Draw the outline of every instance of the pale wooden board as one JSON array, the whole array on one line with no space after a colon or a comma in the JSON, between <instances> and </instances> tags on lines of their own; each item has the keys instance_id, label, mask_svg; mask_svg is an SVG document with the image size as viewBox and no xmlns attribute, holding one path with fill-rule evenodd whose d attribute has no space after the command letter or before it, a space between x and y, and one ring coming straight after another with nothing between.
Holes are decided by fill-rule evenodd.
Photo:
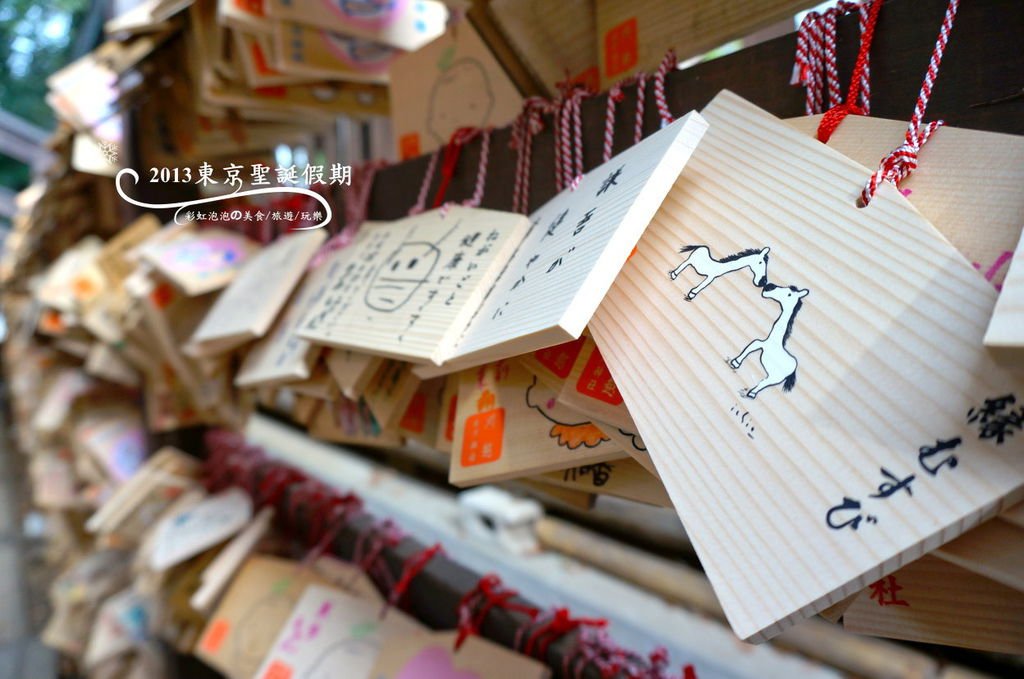
<instances>
[{"instance_id":1,"label":"pale wooden board","mask_svg":"<svg viewBox=\"0 0 1024 679\"><path fill-rule=\"evenodd\" d=\"M656 477L657 471L641 437L637 434L635 425L630 418L625 428L603 421L598 410L605 412L607 404L602 401L583 397L575 404L568 403L561 397L570 384L574 384L581 374L585 363L583 356L587 347L597 348L588 334L575 340L519 356L515 360L534 375L545 385L558 393L559 402L588 417L614 443Z\"/></svg>"},{"instance_id":2,"label":"pale wooden board","mask_svg":"<svg viewBox=\"0 0 1024 679\"><path fill-rule=\"evenodd\" d=\"M272 60L271 55L272 51L271 42L267 37L236 30L232 30L233 36L235 53L242 69L242 74L247 85L252 88L303 83L314 79L299 75L283 73L271 65Z\"/></svg>"},{"instance_id":3,"label":"pale wooden board","mask_svg":"<svg viewBox=\"0 0 1024 679\"><path fill-rule=\"evenodd\" d=\"M847 609L852 605L860 594L854 594L819 612L820 617L833 623L838 623Z\"/></svg>"},{"instance_id":4,"label":"pale wooden board","mask_svg":"<svg viewBox=\"0 0 1024 679\"><path fill-rule=\"evenodd\" d=\"M388 110L385 86L365 83L326 83L281 85L268 90L249 89L242 80L225 78L211 67L217 56L211 52L219 26L211 3L198 2L191 7L189 15L191 31L186 32L190 69L194 74L201 104L216 107L236 107L246 109L246 115L258 114L264 120L292 120L295 114L304 114L303 124L325 123L342 114L357 116L386 115ZM229 17L223 24L237 30L268 36L272 33L273 22L244 11L236 17ZM282 142L279 136L275 143Z\"/></svg>"},{"instance_id":5,"label":"pale wooden board","mask_svg":"<svg viewBox=\"0 0 1024 679\"><path fill-rule=\"evenodd\" d=\"M275 67L280 71L321 79L383 84L387 82L387 70L399 53L394 47L295 22L275 22L273 31Z\"/></svg>"},{"instance_id":6,"label":"pale wooden board","mask_svg":"<svg viewBox=\"0 0 1024 679\"><path fill-rule=\"evenodd\" d=\"M554 500L576 509L587 511L593 508L597 497L593 494L553 485L530 478L521 478L509 484L511 490L518 490L534 496L538 496L547 501Z\"/></svg>"},{"instance_id":7,"label":"pale wooden board","mask_svg":"<svg viewBox=\"0 0 1024 679\"><path fill-rule=\"evenodd\" d=\"M421 382L411 371L408 363L391 359L383 362L361 396L379 424L385 429L399 426L398 422L415 394Z\"/></svg>"},{"instance_id":8,"label":"pale wooden board","mask_svg":"<svg viewBox=\"0 0 1024 679\"><path fill-rule=\"evenodd\" d=\"M587 340L584 335L577 339L516 357L517 361L552 389L560 390L565 381L570 375L574 367L575 363Z\"/></svg>"},{"instance_id":9,"label":"pale wooden board","mask_svg":"<svg viewBox=\"0 0 1024 679\"><path fill-rule=\"evenodd\" d=\"M340 390L323 361L314 364L311 376L305 380L288 383L287 387L297 394L308 396L323 400L331 400L340 395Z\"/></svg>"},{"instance_id":10,"label":"pale wooden board","mask_svg":"<svg viewBox=\"0 0 1024 679\"><path fill-rule=\"evenodd\" d=\"M997 286L1003 282L1012 253L1020 237L1024 204L1024 137L1019 136L944 126L931 137L919 153L919 166L899 187L910 203L942 233L989 280ZM875 169L887 154L903 143L907 125L905 121L848 116L831 137L828 145L868 168ZM788 124L811 136L815 136L821 116L787 119Z\"/></svg>"},{"instance_id":11,"label":"pale wooden board","mask_svg":"<svg viewBox=\"0 0 1024 679\"><path fill-rule=\"evenodd\" d=\"M467 368L556 345L579 337L645 229L707 129L707 124L697 112L692 112L585 174L576 188L567 188L529 215L531 227L448 358L454 365Z\"/></svg>"},{"instance_id":12,"label":"pale wooden board","mask_svg":"<svg viewBox=\"0 0 1024 679\"><path fill-rule=\"evenodd\" d=\"M324 359L332 375L342 392L347 398L355 400L362 396L366 386L376 373L383 359L376 356L345 349L331 349L326 352Z\"/></svg>"},{"instance_id":13,"label":"pale wooden board","mask_svg":"<svg viewBox=\"0 0 1024 679\"><path fill-rule=\"evenodd\" d=\"M223 288L231 282L245 263L257 251L257 246L239 234L219 229L206 229L199 232L187 233L168 242L145 247L140 253L144 261L148 262L190 296L197 296Z\"/></svg>"},{"instance_id":14,"label":"pale wooden board","mask_svg":"<svg viewBox=\"0 0 1024 679\"><path fill-rule=\"evenodd\" d=\"M489 3L489 8L500 28L525 64L546 89L550 97L558 95L557 84L569 78L594 85L595 91L599 89L598 56L595 4L594 0L565 0L555 3L544 0L494 0Z\"/></svg>"},{"instance_id":15,"label":"pale wooden board","mask_svg":"<svg viewBox=\"0 0 1024 679\"><path fill-rule=\"evenodd\" d=\"M215 8L216 14L215 19L218 24L245 31L259 33L267 33L272 30L273 24L265 14L262 2L242 2L238 0L217 0ZM209 9L214 3L204 0L200 0L193 9L204 6Z\"/></svg>"},{"instance_id":16,"label":"pale wooden board","mask_svg":"<svg viewBox=\"0 0 1024 679\"><path fill-rule=\"evenodd\" d=\"M870 171L729 93L721 93L704 112L712 126L590 326L735 631L743 640L762 641L968 530L1020 498L1024 479L1024 436L1011 436L1001 445L979 438L978 424L967 423L968 413L989 399L1022 392L1021 383L997 368L979 344L997 292L889 185L884 185L867 209L854 203ZM745 394L766 375L758 361L750 360L734 371L727 362L753 340L767 336L783 306L761 294L796 295L787 285L810 291L784 349L799 361L800 382L787 394L779 383L750 400ZM716 259L752 247L757 255L770 246L767 277L781 286L772 291L755 287L750 268L715 279L714 285L687 302L687 293L703 279L688 268L674 282L665 274L683 262L679 247L707 243ZM919 449L961 436L958 467L943 466L933 478L918 461ZM916 473L912 498L902 490L887 499L867 497L886 481L882 467L903 478ZM829 528L829 511L848 498L862 503L863 515L844 510L831 515L836 526L860 516L859 530ZM782 365L784 357L773 349L770 366Z\"/></svg>"},{"instance_id":17,"label":"pale wooden board","mask_svg":"<svg viewBox=\"0 0 1024 679\"><path fill-rule=\"evenodd\" d=\"M409 402L398 424L400 431L407 437L421 442L430 447L434 447L439 435L442 402L446 385L448 379L443 377L430 380L421 381Z\"/></svg>"},{"instance_id":18,"label":"pale wooden board","mask_svg":"<svg viewBox=\"0 0 1024 679\"><path fill-rule=\"evenodd\" d=\"M633 0L629 2L614 0L596 0L598 46L600 51L601 87L606 88L616 81L639 70L654 72L667 49L674 48L681 60L701 54L732 40L741 38L776 22L793 17L798 11L819 4L813 0L692 0L685 2L670 0Z\"/></svg>"},{"instance_id":19,"label":"pale wooden board","mask_svg":"<svg viewBox=\"0 0 1024 679\"><path fill-rule=\"evenodd\" d=\"M434 447L444 453L451 454L453 445L456 422L459 385L460 380L458 374L444 377L445 385L441 398L441 406L439 414L438 428L436 440Z\"/></svg>"},{"instance_id":20,"label":"pale wooden board","mask_svg":"<svg viewBox=\"0 0 1024 679\"><path fill-rule=\"evenodd\" d=\"M147 213L137 218L105 243L95 262L101 269L111 285L116 286L128 276L134 268L134 263L129 258L128 253L138 245L157 232L161 225L159 221L154 215Z\"/></svg>"},{"instance_id":21,"label":"pale wooden board","mask_svg":"<svg viewBox=\"0 0 1024 679\"><path fill-rule=\"evenodd\" d=\"M437 39L414 52L402 56L394 61L389 72L390 84L391 119L397 154L400 159L406 159L433 151L446 144L456 130L462 127L500 127L511 122L519 113L522 99L514 84L469 21L460 21L454 30L450 29Z\"/></svg>"},{"instance_id":22,"label":"pale wooden board","mask_svg":"<svg viewBox=\"0 0 1024 679\"><path fill-rule=\"evenodd\" d=\"M141 379L137 370L123 357L121 353L105 343L95 342L91 346L84 365L86 372L92 375L111 382L133 388L140 386Z\"/></svg>"},{"instance_id":23,"label":"pale wooden board","mask_svg":"<svg viewBox=\"0 0 1024 679\"><path fill-rule=\"evenodd\" d=\"M594 422L611 441L619 446L632 458L651 474L660 479L655 465L641 437L632 430L627 430L595 419Z\"/></svg>"},{"instance_id":24,"label":"pale wooden board","mask_svg":"<svg viewBox=\"0 0 1024 679\"><path fill-rule=\"evenodd\" d=\"M897 588L894 592L888 577L865 590L845 612L843 618L844 627L851 632L929 643L935 643L1005 653L1024 653L1024 594L931 556L925 556L891 574ZM907 606L890 603L881 606L879 600L884 602L903 601Z\"/></svg>"},{"instance_id":25,"label":"pale wooden board","mask_svg":"<svg viewBox=\"0 0 1024 679\"><path fill-rule=\"evenodd\" d=\"M592 338L588 337L558 395L559 402L606 424L629 431L636 431L636 427L610 372Z\"/></svg>"},{"instance_id":26,"label":"pale wooden board","mask_svg":"<svg viewBox=\"0 0 1024 679\"><path fill-rule=\"evenodd\" d=\"M339 397L332 401L323 401L314 414L309 425L309 436L327 441L381 447L393 447L401 445L402 440L396 429L388 430L382 429L376 421L365 403L353 401L343 397Z\"/></svg>"},{"instance_id":27,"label":"pale wooden board","mask_svg":"<svg viewBox=\"0 0 1024 679\"><path fill-rule=\"evenodd\" d=\"M272 384L306 379L310 376L312 367L321 353L322 348L298 337L296 333L299 325L304 316L326 291L326 282L344 263L344 249L333 253L315 269L306 273L305 277L266 336L254 344L246 356L234 380L236 386L252 386Z\"/></svg>"},{"instance_id":28,"label":"pale wooden board","mask_svg":"<svg viewBox=\"0 0 1024 679\"><path fill-rule=\"evenodd\" d=\"M413 618L392 607L387 609L387 615L382 615L380 603L348 594L338 589L309 584L305 589L252 679L273 679L284 677L346 676L356 678L369 677L386 638L421 634L425 629ZM315 626L319 633L295 636L294 629L304 629L306 625Z\"/></svg>"},{"instance_id":29,"label":"pale wooden board","mask_svg":"<svg viewBox=\"0 0 1024 679\"><path fill-rule=\"evenodd\" d=\"M326 232L320 229L286 235L251 256L224 292L219 295L213 306L191 336L189 343L198 356L222 353L236 348L248 341L262 337L268 330L303 275L310 259L326 238Z\"/></svg>"},{"instance_id":30,"label":"pale wooden board","mask_svg":"<svg viewBox=\"0 0 1024 679\"><path fill-rule=\"evenodd\" d=\"M1024 527L1024 503L1020 503L1002 512L1000 518L1020 527Z\"/></svg>"},{"instance_id":31,"label":"pale wooden board","mask_svg":"<svg viewBox=\"0 0 1024 679\"><path fill-rule=\"evenodd\" d=\"M533 475L565 468L622 458L626 454L608 439L595 425L576 413L557 404L555 391L542 384L516 362L504 361L460 373L458 401L449 480L454 485L463 486Z\"/></svg>"},{"instance_id":32,"label":"pale wooden board","mask_svg":"<svg viewBox=\"0 0 1024 679\"><path fill-rule=\"evenodd\" d=\"M216 293L209 293L199 296L184 294L167 279L156 272L147 277L131 281L129 292L137 301L142 313L143 327L153 343L143 340L142 351L151 357L155 348L161 358L173 368L174 377L188 390L193 401L202 408L208 405L202 397L201 378L196 368L181 351L182 346L210 309L216 298Z\"/></svg>"},{"instance_id":33,"label":"pale wooden board","mask_svg":"<svg viewBox=\"0 0 1024 679\"><path fill-rule=\"evenodd\" d=\"M319 399L309 396L298 394L294 396L294 405L292 411L292 416L295 421L305 426L309 426L316 412L318 407L330 407L329 404L325 404Z\"/></svg>"},{"instance_id":34,"label":"pale wooden board","mask_svg":"<svg viewBox=\"0 0 1024 679\"><path fill-rule=\"evenodd\" d=\"M984 339L985 345L1002 352L1012 352L1012 357L1017 359L1016 364L1021 366L1024 355L1024 282L1024 234L1022 234L1006 276L1001 294L997 302Z\"/></svg>"},{"instance_id":35,"label":"pale wooden board","mask_svg":"<svg viewBox=\"0 0 1024 679\"><path fill-rule=\"evenodd\" d=\"M233 580L224 596L213 613L194 650L196 656L214 668L230 676L251 677L258 667L264 655L284 623L303 590L310 583L327 582L311 570L300 568L297 562L264 555L257 555L248 559Z\"/></svg>"},{"instance_id":36,"label":"pale wooden board","mask_svg":"<svg viewBox=\"0 0 1024 679\"><path fill-rule=\"evenodd\" d=\"M265 0L264 7L270 19L296 22L354 37L386 44L403 50L414 51L440 36L444 32L449 12L443 3L432 0L417 0L407 4L386 3L360 4L361 13L349 10L347 4L331 3L325 7L285 0Z\"/></svg>"},{"instance_id":37,"label":"pale wooden board","mask_svg":"<svg viewBox=\"0 0 1024 679\"><path fill-rule=\"evenodd\" d=\"M403 360L439 363L477 311L485 295L530 225L522 215L454 206L446 211L434 210L393 222L362 226L357 241L344 250L351 255L345 266L328 280L328 293L309 311L300 328L299 336L319 344L352 349Z\"/></svg>"},{"instance_id":38,"label":"pale wooden board","mask_svg":"<svg viewBox=\"0 0 1024 679\"><path fill-rule=\"evenodd\" d=\"M937 549L933 554L937 557L1024 593L1024 528L998 517L983 524Z\"/></svg>"},{"instance_id":39,"label":"pale wooden board","mask_svg":"<svg viewBox=\"0 0 1024 679\"><path fill-rule=\"evenodd\" d=\"M623 459L568 468L563 470L544 474L536 479L545 483L580 490L598 495L608 495L664 507L671 507L672 503L662 483L632 458Z\"/></svg>"}]
</instances>

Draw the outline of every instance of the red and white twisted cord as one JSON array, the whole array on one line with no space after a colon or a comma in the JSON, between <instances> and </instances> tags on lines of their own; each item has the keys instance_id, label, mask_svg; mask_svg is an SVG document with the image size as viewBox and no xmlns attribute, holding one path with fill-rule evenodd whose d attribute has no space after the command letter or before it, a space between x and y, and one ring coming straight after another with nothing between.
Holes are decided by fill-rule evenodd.
<instances>
[{"instance_id":1,"label":"red and white twisted cord","mask_svg":"<svg viewBox=\"0 0 1024 679\"><path fill-rule=\"evenodd\" d=\"M479 207L484 196L489 160L490 141L492 133L492 128L485 128L482 133L480 156L474 192L470 198L461 204L468 207Z\"/></svg>"},{"instance_id":2,"label":"red and white twisted cord","mask_svg":"<svg viewBox=\"0 0 1024 679\"><path fill-rule=\"evenodd\" d=\"M836 60L836 27L838 18L856 9L860 12L859 27L861 34L865 31L871 6L875 0L866 0L862 3L840 0L836 6L823 12L809 12L802 21L797 33L797 44L792 84L804 86L806 90L805 111L808 116L826 111L825 89L828 95L828 107L834 107L843 101ZM870 87L869 82L869 69L866 64L861 74L860 100L861 106L865 111L869 110Z\"/></svg>"},{"instance_id":3,"label":"red and white twisted cord","mask_svg":"<svg viewBox=\"0 0 1024 679\"><path fill-rule=\"evenodd\" d=\"M608 161L612 154L614 139L614 131L616 115L616 105L623 99L623 95L620 82L610 88L607 97L607 102L603 143L602 158L602 163Z\"/></svg>"},{"instance_id":4,"label":"red and white twisted cord","mask_svg":"<svg viewBox=\"0 0 1024 679\"><path fill-rule=\"evenodd\" d=\"M542 114L551 111L552 105L544 99L539 97L529 97L524 102L523 108L513 125L511 142L517 153L517 162L513 194L513 211L524 214L528 211L529 197L530 176L532 169L532 146L533 138L543 128ZM558 160L556 157L556 179ZM556 152L558 147L556 135Z\"/></svg>"},{"instance_id":5,"label":"red and white twisted cord","mask_svg":"<svg viewBox=\"0 0 1024 679\"><path fill-rule=\"evenodd\" d=\"M922 123L954 21L960 0L950 0L940 30L905 137L904 143L894 150L881 161L879 168L868 180L861 197L864 204L868 204L882 182L887 181L897 185L917 168L919 151L936 130L944 124L941 120L924 124Z\"/></svg>"},{"instance_id":6,"label":"red and white twisted cord","mask_svg":"<svg viewBox=\"0 0 1024 679\"><path fill-rule=\"evenodd\" d=\"M636 76L637 91L636 95L637 99L634 123L634 144L640 143L643 136L645 105L645 91L647 75L643 72L639 72Z\"/></svg>"},{"instance_id":7,"label":"red and white twisted cord","mask_svg":"<svg viewBox=\"0 0 1024 679\"><path fill-rule=\"evenodd\" d=\"M427 194L431 185L441 151L441 149L437 149L432 154L425 172L422 184L415 203L410 209L408 213L410 216L419 214L424 211L427 198Z\"/></svg>"},{"instance_id":8,"label":"red and white twisted cord","mask_svg":"<svg viewBox=\"0 0 1024 679\"><path fill-rule=\"evenodd\" d=\"M657 109L662 122L662 127L673 122L674 118L669 109L665 92L665 80L667 75L670 70L674 70L677 64L677 60L674 50L669 49L659 65L654 78L654 92Z\"/></svg>"}]
</instances>

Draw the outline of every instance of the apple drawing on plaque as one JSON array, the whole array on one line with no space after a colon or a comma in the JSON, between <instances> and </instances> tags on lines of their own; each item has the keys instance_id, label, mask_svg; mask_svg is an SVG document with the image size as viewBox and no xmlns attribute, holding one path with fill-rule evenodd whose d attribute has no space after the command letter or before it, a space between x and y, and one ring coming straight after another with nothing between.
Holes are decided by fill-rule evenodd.
<instances>
[{"instance_id":1,"label":"apple drawing on plaque","mask_svg":"<svg viewBox=\"0 0 1024 679\"><path fill-rule=\"evenodd\" d=\"M440 72L431 90L427 118L427 129L437 144L445 144L456 130L464 127L481 128L486 127L495 104L495 98L488 75L480 62L472 58L460 58L453 61L454 51L454 46L443 55L438 64Z\"/></svg>"},{"instance_id":2,"label":"apple drawing on plaque","mask_svg":"<svg viewBox=\"0 0 1024 679\"><path fill-rule=\"evenodd\" d=\"M378 269L365 294L365 302L368 307L375 310L389 313L400 309L426 283L436 266L440 255L440 250L433 244L426 242L406 242L398 246Z\"/></svg>"}]
</instances>

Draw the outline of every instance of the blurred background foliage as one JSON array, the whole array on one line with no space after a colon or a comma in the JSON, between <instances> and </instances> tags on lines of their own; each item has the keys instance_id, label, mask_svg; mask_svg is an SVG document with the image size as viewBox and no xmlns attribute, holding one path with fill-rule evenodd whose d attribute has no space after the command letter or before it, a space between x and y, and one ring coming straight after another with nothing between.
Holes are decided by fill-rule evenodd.
<instances>
[{"instance_id":1,"label":"blurred background foliage","mask_svg":"<svg viewBox=\"0 0 1024 679\"><path fill-rule=\"evenodd\" d=\"M0 108L46 131L54 129L54 116L45 101L47 76L91 49L98 37L100 15L90 0L1 0L0 6ZM29 168L23 163L0 154L0 184L16 191L26 187L30 178Z\"/></svg>"}]
</instances>

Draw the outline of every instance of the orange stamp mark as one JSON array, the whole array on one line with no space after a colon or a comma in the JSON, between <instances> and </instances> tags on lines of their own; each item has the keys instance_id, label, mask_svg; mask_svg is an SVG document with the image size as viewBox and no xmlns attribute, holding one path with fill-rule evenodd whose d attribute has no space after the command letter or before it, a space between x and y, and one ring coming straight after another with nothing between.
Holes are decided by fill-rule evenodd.
<instances>
[{"instance_id":1,"label":"orange stamp mark","mask_svg":"<svg viewBox=\"0 0 1024 679\"><path fill-rule=\"evenodd\" d=\"M262 17L265 14L263 6L263 0L235 0L234 4L238 8L250 14Z\"/></svg>"},{"instance_id":2,"label":"orange stamp mark","mask_svg":"<svg viewBox=\"0 0 1024 679\"><path fill-rule=\"evenodd\" d=\"M402 429L416 433L422 433L425 427L426 413L426 395L421 392L417 392L413 397L398 426Z\"/></svg>"},{"instance_id":3,"label":"orange stamp mark","mask_svg":"<svg viewBox=\"0 0 1024 679\"><path fill-rule=\"evenodd\" d=\"M570 81L570 84L578 84L583 86L587 91L594 92L600 91L600 76L598 66L592 66L574 76Z\"/></svg>"},{"instance_id":4,"label":"orange stamp mark","mask_svg":"<svg viewBox=\"0 0 1024 679\"><path fill-rule=\"evenodd\" d=\"M635 67L639 59L637 18L633 17L609 29L604 36L605 72L606 77L614 77Z\"/></svg>"},{"instance_id":5,"label":"orange stamp mark","mask_svg":"<svg viewBox=\"0 0 1024 679\"><path fill-rule=\"evenodd\" d=\"M457 411L457 394L453 394L449 401L447 419L444 432L445 439L453 442Z\"/></svg>"},{"instance_id":6,"label":"orange stamp mark","mask_svg":"<svg viewBox=\"0 0 1024 679\"><path fill-rule=\"evenodd\" d=\"M461 462L465 467L494 462L501 458L504 432L505 408L495 408L495 398L493 393L485 389L477 403L479 412L468 417L464 426Z\"/></svg>"},{"instance_id":7,"label":"orange stamp mark","mask_svg":"<svg viewBox=\"0 0 1024 679\"><path fill-rule=\"evenodd\" d=\"M577 392L589 397L599 400L614 406L622 404L623 400L598 349L595 347L584 368L576 385Z\"/></svg>"},{"instance_id":8,"label":"orange stamp mark","mask_svg":"<svg viewBox=\"0 0 1024 679\"><path fill-rule=\"evenodd\" d=\"M293 670L291 666L279 660L274 660L268 667L265 673L263 674L262 679L291 679L293 675Z\"/></svg>"},{"instance_id":9,"label":"orange stamp mark","mask_svg":"<svg viewBox=\"0 0 1024 679\"><path fill-rule=\"evenodd\" d=\"M537 351L533 354L537 361L560 379L565 379L570 374L571 370L583 347L585 340L584 336L579 339Z\"/></svg>"},{"instance_id":10,"label":"orange stamp mark","mask_svg":"<svg viewBox=\"0 0 1024 679\"><path fill-rule=\"evenodd\" d=\"M57 334L63 333L66 329L61 313L55 310L50 309L43 312L40 317L39 324L40 328L45 332Z\"/></svg>"},{"instance_id":11,"label":"orange stamp mark","mask_svg":"<svg viewBox=\"0 0 1024 679\"><path fill-rule=\"evenodd\" d=\"M417 157L421 154L421 147L419 134L414 132L401 135L399 142L399 152L401 160L406 160Z\"/></svg>"},{"instance_id":12,"label":"orange stamp mark","mask_svg":"<svg viewBox=\"0 0 1024 679\"><path fill-rule=\"evenodd\" d=\"M251 90L259 96L280 99L286 98L288 90L285 86L265 86L254 88Z\"/></svg>"},{"instance_id":13,"label":"orange stamp mark","mask_svg":"<svg viewBox=\"0 0 1024 679\"><path fill-rule=\"evenodd\" d=\"M163 282L156 286L151 295L151 302L159 309L165 309L174 299L174 292L172 287L168 282Z\"/></svg>"},{"instance_id":14,"label":"orange stamp mark","mask_svg":"<svg viewBox=\"0 0 1024 679\"><path fill-rule=\"evenodd\" d=\"M215 654L219 651L228 635L230 630L230 623L224 619L218 619L212 622L208 630L201 643L201 647L206 653Z\"/></svg>"}]
</instances>

